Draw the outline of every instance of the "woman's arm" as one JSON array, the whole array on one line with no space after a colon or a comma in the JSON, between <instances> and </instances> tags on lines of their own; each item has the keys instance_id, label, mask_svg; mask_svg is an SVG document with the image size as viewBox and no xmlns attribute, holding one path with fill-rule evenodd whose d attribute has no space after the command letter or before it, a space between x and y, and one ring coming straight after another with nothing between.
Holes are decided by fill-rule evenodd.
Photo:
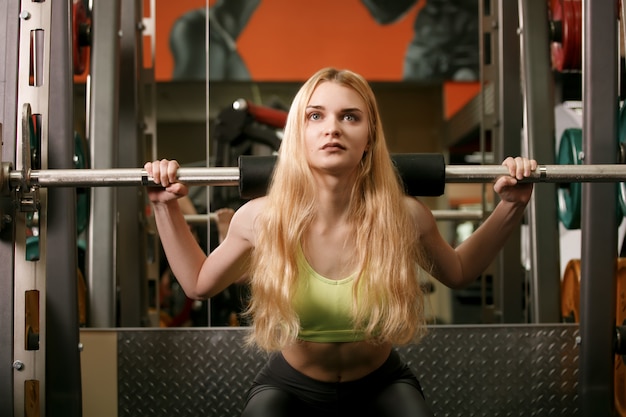
<instances>
[{"instance_id":1,"label":"woman's arm","mask_svg":"<svg viewBox=\"0 0 626 417\"><path fill-rule=\"evenodd\" d=\"M179 205L177 199L187 195L187 187L183 184L176 182L176 174L178 167L176 161L163 161L148 162L144 168L154 179L155 183L161 184L164 188L149 188L149 197L152 203L158 232L171 269L188 297L195 299L207 298L217 294L244 275L254 240L254 230L252 226L261 202L251 202L245 205L234 215L227 235L222 244L207 257L190 231Z\"/></svg>"},{"instance_id":2,"label":"woman's arm","mask_svg":"<svg viewBox=\"0 0 626 417\"><path fill-rule=\"evenodd\" d=\"M518 184L518 180L528 176L535 170L537 165L535 161L520 157L507 159L502 163L509 168L510 176L499 177L494 185L494 189L499 195L500 201L492 213L480 226L476 231L455 249L450 246L440 234L432 214L424 206L413 212L418 213L416 218L420 232L420 241L424 247L426 255L432 266L431 274L447 286L454 288L462 287L474 281L490 264L499 252L514 229L519 225L532 192L533 187L531 183L523 184Z\"/></svg>"}]
</instances>

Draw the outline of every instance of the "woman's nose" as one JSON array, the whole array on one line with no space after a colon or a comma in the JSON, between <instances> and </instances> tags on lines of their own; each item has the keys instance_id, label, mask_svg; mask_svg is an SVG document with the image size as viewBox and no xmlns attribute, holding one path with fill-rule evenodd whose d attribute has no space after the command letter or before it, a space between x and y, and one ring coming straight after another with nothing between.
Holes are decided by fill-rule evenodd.
<instances>
[{"instance_id":1,"label":"woman's nose","mask_svg":"<svg viewBox=\"0 0 626 417\"><path fill-rule=\"evenodd\" d=\"M337 122L333 119L334 120L329 120L325 127L324 128L324 133L325 135L334 136L338 135L340 131L339 127Z\"/></svg>"}]
</instances>

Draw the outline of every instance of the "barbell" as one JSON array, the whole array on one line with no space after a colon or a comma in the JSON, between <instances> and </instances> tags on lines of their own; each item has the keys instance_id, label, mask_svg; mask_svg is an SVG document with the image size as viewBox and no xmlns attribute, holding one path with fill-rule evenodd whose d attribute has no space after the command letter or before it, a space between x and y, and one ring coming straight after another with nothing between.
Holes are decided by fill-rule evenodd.
<instances>
[{"instance_id":1,"label":"barbell","mask_svg":"<svg viewBox=\"0 0 626 417\"><path fill-rule=\"evenodd\" d=\"M432 211L434 218L438 220L479 221L483 219L484 214L482 210L474 210L436 209ZM186 222L191 225L202 224L206 224L208 221L213 222L217 222L217 214L213 212L206 214L188 214L184 215Z\"/></svg>"},{"instance_id":2,"label":"barbell","mask_svg":"<svg viewBox=\"0 0 626 417\"><path fill-rule=\"evenodd\" d=\"M430 153L419 153L415 154L393 154L392 159L404 184L407 193L414 196L439 196L443 194L446 183L484 183L491 182L502 176L509 175L507 167L500 165L446 165L442 154ZM156 185L152 177L142 168L13 170L10 163L3 162L0 172L0 189L5 193L13 189L28 188L73 187L152 186ZM197 167L191 168L181 167L178 171L178 181L191 186L238 186L242 198L247 199L258 197L265 194L276 160L276 156L239 156L239 167ZM590 164L586 165L539 165L531 175L520 182L536 183L541 182L562 184L588 182L599 183L626 182L626 165L616 164Z\"/></svg>"}]
</instances>

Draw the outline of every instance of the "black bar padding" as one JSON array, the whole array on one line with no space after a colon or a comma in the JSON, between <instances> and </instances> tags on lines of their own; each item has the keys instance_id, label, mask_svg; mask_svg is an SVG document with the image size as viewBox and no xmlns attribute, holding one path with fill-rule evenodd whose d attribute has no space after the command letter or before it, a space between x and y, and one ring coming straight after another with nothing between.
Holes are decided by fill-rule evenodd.
<instances>
[{"instance_id":1,"label":"black bar padding","mask_svg":"<svg viewBox=\"0 0 626 417\"><path fill-rule=\"evenodd\" d=\"M433 153L408 153L406 154L392 154L392 159L404 184L405 190L408 195L427 197L440 196L444 193L445 185L445 162L443 154Z\"/></svg>"},{"instance_id":2,"label":"black bar padding","mask_svg":"<svg viewBox=\"0 0 626 417\"><path fill-rule=\"evenodd\" d=\"M240 155L238 159L238 164L240 173L239 184L239 193L241 198L247 200L260 197L266 194L277 158L275 155L263 156Z\"/></svg>"},{"instance_id":3,"label":"black bar padding","mask_svg":"<svg viewBox=\"0 0 626 417\"><path fill-rule=\"evenodd\" d=\"M445 185L445 161L442 154L432 153L416 153L412 154L392 154L392 159L404 184L406 193L413 196L440 196L444 193ZM273 172L277 157L273 155L269 156L262 156L240 155L238 163L240 173L239 186L240 197L247 200L260 197L265 195Z\"/></svg>"}]
</instances>

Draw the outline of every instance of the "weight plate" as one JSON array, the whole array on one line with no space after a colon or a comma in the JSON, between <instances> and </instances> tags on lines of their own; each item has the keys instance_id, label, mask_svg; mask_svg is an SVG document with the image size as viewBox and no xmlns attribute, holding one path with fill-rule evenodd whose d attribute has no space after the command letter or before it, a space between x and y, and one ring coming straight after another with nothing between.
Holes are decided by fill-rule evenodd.
<instances>
[{"instance_id":1,"label":"weight plate","mask_svg":"<svg viewBox=\"0 0 626 417\"><path fill-rule=\"evenodd\" d=\"M615 355L614 383L615 403L616 415L622 417L626 417L626 369L625 356L621 355ZM626 258L619 258L618 261L616 298L616 325L619 326L623 325L626 319Z\"/></svg>"},{"instance_id":2,"label":"weight plate","mask_svg":"<svg viewBox=\"0 0 626 417\"><path fill-rule=\"evenodd\" d=\"M576 323L579 323L580 317L580 281L581 277L580 266L580 259L571 259L566 266L561 284L561 311L564 321L568 322L572 320ZM626 364L622 355L616 355L614 367L614 399L616 416L622 417L626 417ZM626 258L619 258L617 269L616 306L616 317L615 321L617 326L623 325L626 319Z\"/></svg>"},{"instance_id":3,"label":"weight plate","mask_svg":"<svg viewBox=\"0 0 626 417\"><path fill-rule=\"evenodd\" d=\"M561 311L563 322L570 322L579 323L580 287L580 259L572 259L567 262L561 285Z\"/></svg>"},{"instance_id":4,"label":"weight plate","mask_svg":"<svg viewBox=\"0 0 626 417\"><path fill-rule=\"evenodd\" d=\"M87 228L89 220L90 208L90 188L76 188L76 202L77 234L79 235ZM74 168L79 169L85 169L90 168L88 141L82 137L78 132L74 132Z\"/></svg>"},{"instance_id":5,"label":"weight plate","mask_svg":"<svg viewBox=\"0 0 626 417\"><path fill-rule=\"evenodd\" d=\"M618 129L618 141L619 163L626 163L626 107L623 103L619 111ZM618 201L622 215L626 217L626 183L622 182L617 184L618 190Z\"/></svg>"},{"instance_id":6,"label":"weight plate","mask_svg":"<svg viewBox=\"0 0 626 417\"><path fill-rule=\"evenodd\" d=\"M580 228L581 212L581 183L572 182L559 184L558 193L559 218L561 222L567 229L571 230ZM582 129L570 128L564 131L561 137L558 153L558 163L561 165L579 165L583 162L581 158L582 152Z\"/></svg>"},{"instance_id":7,"label":"weight plate","mask_svg":"<svg viewBox=\"0 0 626 417\"><path fill-rule=\"evenodd\" d=\"M81 44L81 30L90 23L87 14L87 10L83 0L73 0L72 11L72 45L73 67L73 71L75 75L80 75L84 73L87 67L88 55L87 48Z\"/></svg>"},{"instance_id":8,"label":"weight plate","mask_svg":"<svg viewBox=\"0 0 626 417\"><path fill-rule=\"evenodd\" d=\"M553 39L550 46L551 54L552 68L558 72L580 70L582 66L582 2L579 0L550 0L549 5L549 18L554 31L558 33L553 33Z\"/></svg>"}]
</instances>

